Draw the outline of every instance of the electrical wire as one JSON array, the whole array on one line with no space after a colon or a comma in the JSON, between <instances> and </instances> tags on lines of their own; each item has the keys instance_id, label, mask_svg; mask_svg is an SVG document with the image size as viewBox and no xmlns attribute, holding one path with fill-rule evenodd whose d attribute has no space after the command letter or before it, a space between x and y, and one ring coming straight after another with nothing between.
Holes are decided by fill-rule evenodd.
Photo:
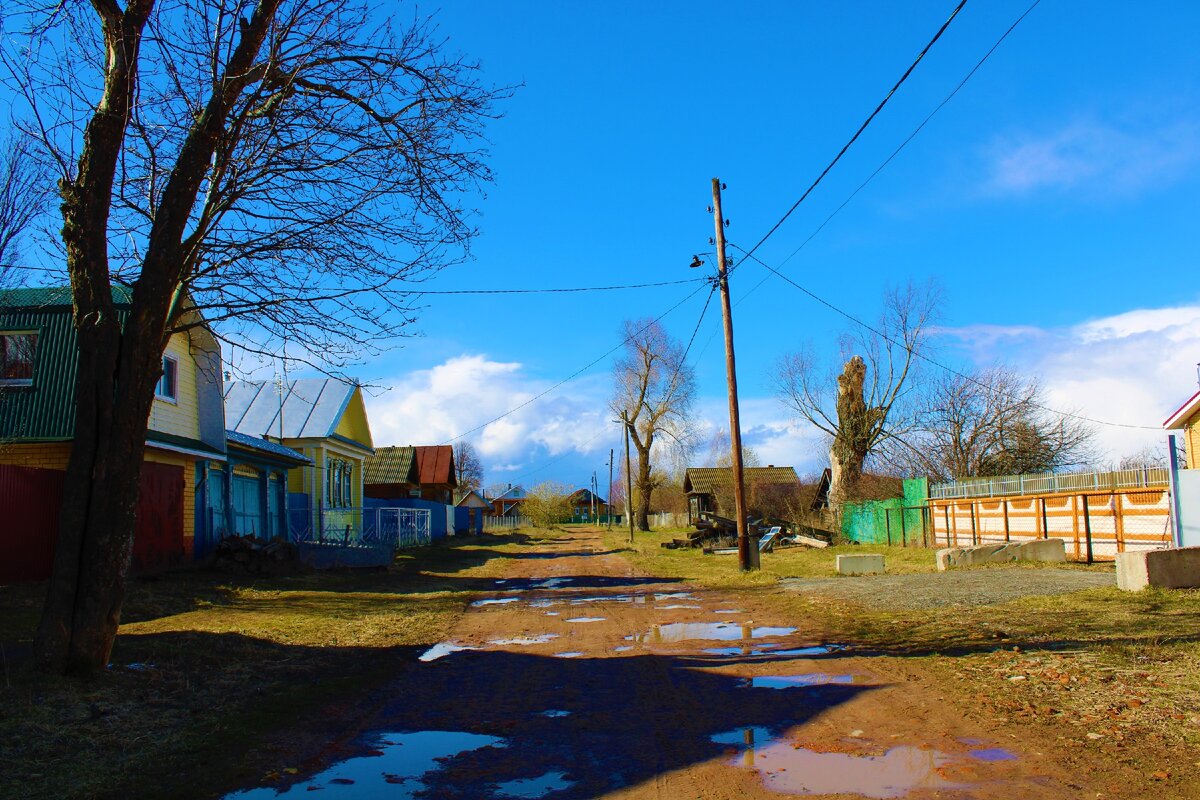
<instances>
[{"instance_id":1,"label":"electrical wire","mask_svg":"<svg viewBox=\"0 0 1200 800\"><path fill-rule=\"evenodd\" d=\"M820 183L851 147L885 106L951 24L966 4L967 0L961 0L950 15L905 71L842 148L792 206L787 211L747 253L752 255L774 234Z\"/></svg>"},{"instance_id":2,"label":"electrical wire","mask_svg":"<svg viewBox=\"0 0 1200 800\"><path fill-rule=\"evenodd\" d=\"M581 375L620 349L634 337L660 321L700 292L704 287L700 285L681 300L629 337L625 338L615 346L570 375L522 403L485 422L446 440L443 444L450 444L493 424L528 406Z\"/></svg>"},{"instance_id":3,"label":"electrical wire","mask_svg":"<svg viewBox=\"0 0 1200 800\"><path fill-rule=\"evenodd\" d=\"M747 258L752 259L781 279L825 307L894 346L905 347L904 344L813 292L795 281L761 259L747 252ZM1042 404L1031 402L1031 406L1061 417L1117 428L1160 431L1158 427L1108 421L1070 412L1061 411ZM986 389L993 389L989 385L969 375L965 374L914 349L911 355L950 374ZM742 248L730 244L741 252Z\"/></svg>"},{"instance_id":4,"label":"electrical wire","mask_svg":"<svg viewBox=\"0 0 1200 800\"><path fill-rule=\"evenodd\" d=\"M402 291L407 295L482 295L527 294L578 293L651 288L699 283L706 279L700 278L638 284L582 287L550 288L520 289L441 290L415 291Z\"/></svg>"}]
</instances>

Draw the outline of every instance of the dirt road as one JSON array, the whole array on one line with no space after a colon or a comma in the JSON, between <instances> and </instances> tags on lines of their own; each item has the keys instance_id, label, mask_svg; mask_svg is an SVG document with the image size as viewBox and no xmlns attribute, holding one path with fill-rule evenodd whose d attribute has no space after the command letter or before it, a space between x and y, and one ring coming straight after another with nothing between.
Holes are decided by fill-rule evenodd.
<instances>
[{"instance_id":1,"label":"dirt road","mask_svg":"<svg viewBox=\"0 0 1200 800\"><path fill-rule=\"evenodd\" d=\"M288 797L322 789L337 797L508 798L776 798L787 794L855 797L1094 798L1043 754L974 727L913 672L814 637L801 620L778 619L753 604L754 593L722 594L636 573L619 554L604 551L599 532L571 532L515 555L509 572L465 615L451 637L398 677L382 710L364 724L365 734L334 763L282 791ZM278 787L260 787L230 797L276 797Z\"/></svg>"}]
</instances>

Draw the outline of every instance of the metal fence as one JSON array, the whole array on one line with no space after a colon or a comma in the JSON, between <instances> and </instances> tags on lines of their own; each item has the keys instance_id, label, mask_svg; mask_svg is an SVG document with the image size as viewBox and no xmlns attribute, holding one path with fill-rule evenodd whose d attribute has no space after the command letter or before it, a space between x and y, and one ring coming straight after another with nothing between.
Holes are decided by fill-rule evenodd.
<instances>
[{"instance_id":1,"label":"metal fence","mask_svg":"<svg viewBox=\"0 0 1200 800\"><path fill-rule=\"evenodd\" d=\"M333 509L319 508L312 511L312 520L293 521L290 532L291 541L353 547L369 547L390 546L393 550L428 545L431 541L431 512L427 509L399 508L368 508L354 507Z\"/></svg>"},{"instance_id":2,"label":"metal fence","mask_svg":"<svg viewBox=\"0 0 1200 800\"><path fill-rule=\"evenodd\" d=\"M1001 476L986 478L972 478L930 486L929 494L932 499L947 499L1064 493L1099 492L1122 489L1165 488L1169 481L1169 469L1144 467L1110 472L1049 473Z\"/></svg>"}]
</instances>

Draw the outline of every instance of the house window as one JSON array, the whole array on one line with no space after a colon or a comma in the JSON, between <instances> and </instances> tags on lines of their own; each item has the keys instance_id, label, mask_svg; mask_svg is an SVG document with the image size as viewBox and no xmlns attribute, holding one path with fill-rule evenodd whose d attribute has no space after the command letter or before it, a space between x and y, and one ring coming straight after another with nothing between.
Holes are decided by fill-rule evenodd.
<instances>
[{"instance_id":1,"label":"house window","mask_svg":"<svg viewBox=\"0 0 1200 800\"><path fill-rule=\"evenodd\" d=\"M178 361L170 356L164 356L162 362L162 373L156 388L156 397L174 402L177 398Z\"/></svg>"},{"instance_id":2,"label":"house window","mask_svg":"<svg viewBox=\"0 0 1200 800\"><path fill-rule=\"evenodd\" d=\"M334 508L349 507L352 503L353 498L352 487L352 463L341 459L329 458L326 462L326 500L329 506Z\"/></svg>"},{"instance_id":3,"label":"house window","mask_svg":"<svg viewBox=\"0 0 1200 800\"><path fill-rule=\"evenodd\" d=\"M38 334L30 331L0 332L0 384L15 385L31 385Z\"/></svg>"}]
</instances>

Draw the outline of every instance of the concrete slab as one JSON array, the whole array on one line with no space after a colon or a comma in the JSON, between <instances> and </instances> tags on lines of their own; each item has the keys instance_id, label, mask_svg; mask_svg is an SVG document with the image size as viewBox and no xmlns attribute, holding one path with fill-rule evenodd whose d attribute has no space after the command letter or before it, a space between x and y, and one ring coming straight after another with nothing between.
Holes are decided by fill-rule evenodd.
<instances>
[{"instance_id":1,"label":"concrete slab","mask_svg":"<svg viewBox=\"0 0 1200 800\"><path fill-rule=\"evenodd\" d=\"M991 563L1005 563L1017 561L1058 562L1066 562L1065 541L1057 538L1051 538L999 544L982 545L972 547L939 549L936 554L938 571L958 567L974 566Z\"/></svg>"},{"instance_id":2,"label":"concrete slab","mask_svg":"<svg viewBox=\"0 0 1200 800\"><path fill-rule=\"evenodd\" d=\"M1128 591L1139 591L1150 587L1165 588L1200 588L1200 546L1146 551L1125 552L1117 555L1117 580L1119 588Z\"/></svg>"},{"instance_id":3,"label":"concrete slab","mask_svg":"<svg viewBox=\"0 0 1200 800\"><path fill-rule=\"evenodd\" d=\"M836 569L839 574L846 575L879 574L885 572L885 565L884 556L880 554L838 554L836 558Z\"/></svg>"}]
</instances>

